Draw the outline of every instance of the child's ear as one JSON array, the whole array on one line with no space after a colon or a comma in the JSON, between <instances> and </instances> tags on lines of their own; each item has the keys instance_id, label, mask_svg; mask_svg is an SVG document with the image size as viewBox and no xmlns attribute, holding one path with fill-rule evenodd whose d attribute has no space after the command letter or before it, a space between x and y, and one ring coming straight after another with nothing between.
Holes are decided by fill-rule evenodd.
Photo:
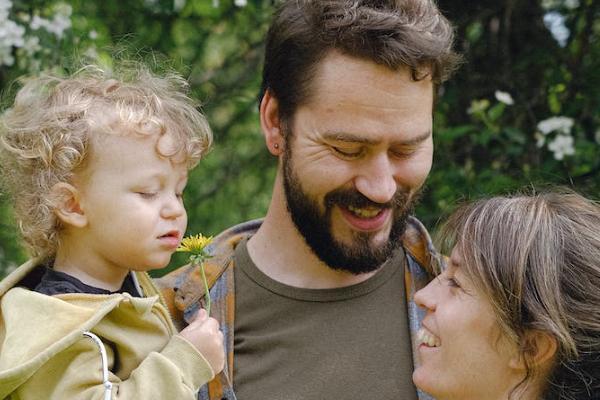
<instances>
[{"instance_id":1,"label":"child's ear","mask_svg":"<svg viewBox=\"0 0 600 400\"><path fill-rule=\"evenodd\" d=\"M284 143L278 100L272 95L270 90L266 90L263 96L260 107L260 122L263 133L264 134L267 147L271 154L277 156L282 155Z\"/></svg>"},{"instance_id":2,"label":"child's ear","mask_svg":"<svg viewBox=\"0 0 600 400\"><path fill-rule=\"evenodd\" d=\"M535 330L531 330L526 333L521 352L516 356L510 360L509 366L514 369L525 370L526 368L526 360L530 367L542 367L549 362L553 361L558 349L558 343L555 337L546 332Z\"/></svg>"},{"instance_id":3,"label":"child's ear","mask_svg":"<svg viewBox=\"0 0 600 400\"><path fill-rule=\"evenodd\" d=\"M80 191L74 186L65 182L61 182L54 185L51 190L51 194L54 206L54 211L55 213L62 223L75 227L81 228L87 225L87 218L80 204Z\"/></svg>"}]
</instances>

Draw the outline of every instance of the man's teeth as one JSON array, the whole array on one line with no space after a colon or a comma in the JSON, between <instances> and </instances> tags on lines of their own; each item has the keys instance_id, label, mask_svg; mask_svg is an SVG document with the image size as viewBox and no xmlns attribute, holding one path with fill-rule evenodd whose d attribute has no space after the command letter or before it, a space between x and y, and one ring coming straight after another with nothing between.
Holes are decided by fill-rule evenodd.
<instances>
[{"instance_id":1,"label":"man's teeth","mask_svg":"<svg viewBox=\"0 0 600 400\"><path fill-rule=\"evenodd\" d=\"M417 338L418 344L423 344L429 347L439 347L441 344L440 340L433 334L426 329L425 328L421 328L418 332L417 334Z\"/></svg>"},{"instance_id":2,"label":"man's teeth","mask_svg":"<svg viewBox=\"0 0 600 400\"><path fill-rule=\"evenodd\" d=\"M379 208L374 207L360 208L352 206L348 206L348 209L353 213L358 216L362 218L372 218L378 215L381 211L381 209Z\"/></svg>"}]
</instances>

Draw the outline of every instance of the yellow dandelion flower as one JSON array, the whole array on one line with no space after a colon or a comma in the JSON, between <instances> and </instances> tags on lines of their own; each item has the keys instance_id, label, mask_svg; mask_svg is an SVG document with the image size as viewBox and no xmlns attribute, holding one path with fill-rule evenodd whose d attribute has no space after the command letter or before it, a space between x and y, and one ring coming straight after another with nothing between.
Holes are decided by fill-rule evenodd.
<instances>
[{"instance_id":1,"label":"yellow dandelion flower","mask_svg":"<svg viewBox=\"0 0 600 400\"><path fill-rule=\"evenodd\" d=\"M184 238L179 246L175 251L182 252L189 252L195 254L204 254L205 247L212 242L213 236L206 237L201 234L197 234Z\"/></svg>"},{"instance_id":2,"label":"yellow dandelion flower","mask_svg":"<svg viewBox=\"0 0 600 400\"><path fill-rule=\"evenodd\" d=\"M203 263L207 259L211 257L210 255L206 253L206 246L212 242L213 236L206 237L201 234L197 234L184 238L176 251L192 253L190 256L190 261L192 265L199 267L201 274L205 290L205 306L208 314L210 315L211 302L209 290Z\"/></svg>"}]
</instances>

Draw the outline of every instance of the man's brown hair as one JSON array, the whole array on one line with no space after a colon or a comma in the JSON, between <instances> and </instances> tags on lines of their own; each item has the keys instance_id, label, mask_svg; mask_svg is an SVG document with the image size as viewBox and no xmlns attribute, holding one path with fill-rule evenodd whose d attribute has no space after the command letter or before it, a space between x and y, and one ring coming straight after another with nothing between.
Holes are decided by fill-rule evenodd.
<instances>
[{"instance_id":1,"label":"man's brown hair","mask_svg":"<svg viewBox=\"0 0 600 400\"><path fill-rule=\"evenodd\" d=\"M434 83L442 83L456 68L461 58L452 50L454 37L453 28L432 0L286 0L278 7L267 36L260 101L267 90L278 100L280 116L284 122L289 121L298 106L306 103L311 95L311 83L320 61L331 51L337 51L349 56L369 60L394 70L405 67L410 69L415 81L430 75Z\"/></svg>"}]
</instances>

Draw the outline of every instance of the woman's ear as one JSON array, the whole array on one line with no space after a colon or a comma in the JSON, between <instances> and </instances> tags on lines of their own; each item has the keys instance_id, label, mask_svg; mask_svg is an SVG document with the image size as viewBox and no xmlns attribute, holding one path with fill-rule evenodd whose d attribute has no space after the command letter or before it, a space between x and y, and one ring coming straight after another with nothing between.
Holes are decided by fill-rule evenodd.
<instances>
[{"instance_id":1,"label":"woman's ear","mask_svg":"<svg viewBox=\"0 0 600 400\"><path fill-rule=\"evenodd\" d=\"M79 190L74 186L65 182L59 182L52 187L51 192L52 199L54 206L54 212L61 222L66 225L81 228L86 226L88 221L80 202L81 200L81 196Z\"/></svg>"},{"instance_id":2,"label":"woman's ear","mask_svg":"<svg viewBox=\"0 0 600 400\"><path fill-rule=\"evenodd\" d=\"M525 370L528 364L531 367L542 367L548 363L553 361L558 350L558 343L555 337L546 332L535 330L530 330L525 335L523 345L521 346L521 350L517 356L510 360L509 367L516 369Z\"/></svg>"},{"instance_id":3,"label":"woman's ear","mask_svg":"<svg viewBox=\"0 0 600 400\"><path fill-rule=\"evenodd\" d=\"M267 147L270 153L276 156L282 155L284 143L281 120L280 116L278 100L271 94L270 90L266 90L261 102L260 109L260 120L261 128L265 137Z\"/></svg>"}]
</instances>

